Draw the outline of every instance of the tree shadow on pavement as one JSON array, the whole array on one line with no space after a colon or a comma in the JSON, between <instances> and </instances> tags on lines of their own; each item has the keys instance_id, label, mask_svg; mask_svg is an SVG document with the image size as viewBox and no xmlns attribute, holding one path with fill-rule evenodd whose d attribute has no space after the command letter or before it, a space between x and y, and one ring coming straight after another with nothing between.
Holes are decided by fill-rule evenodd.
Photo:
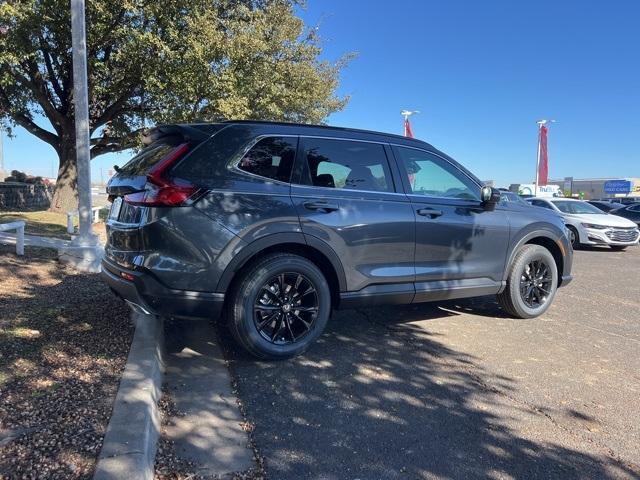
<instances>
[{"instance_id":1,"label":"tree shadow on pavement","mask_svg":"<svg viewBox=\"0 0 640 480\"><path fill-rule=\"evenodd\" d=\"M444 345L436 334L411 322L457 315L456 309L474 308L466 301L439 304L336 312L325 333L305 355L288 361L274 362L256 361L239 350L223 328L221 334L248 420L254 426L253 439L260 453L265 459L268 478L282 479L501 478L552 478L565 479L634 477L639 473L602 453L591 451L575 438L563 439L563 443L536 438L536 425L557 431L556 438L568 435L542 414L511 396L517 380L486 371L477 358ZM485 312L488 316L500 316L499 308L488 305Z\"/></svg>"}]
</instances>

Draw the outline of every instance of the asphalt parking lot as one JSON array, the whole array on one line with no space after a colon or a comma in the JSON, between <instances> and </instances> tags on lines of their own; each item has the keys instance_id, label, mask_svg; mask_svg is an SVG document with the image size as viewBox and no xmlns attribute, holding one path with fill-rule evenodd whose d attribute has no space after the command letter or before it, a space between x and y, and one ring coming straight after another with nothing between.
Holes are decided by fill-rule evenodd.
<instances>
[{"instance_id":1,"label":"asphalt parking lot","mask_svg":"<svg viewBox=\"0 0 640 480\"><path fill-rule=\"evenodd\" d=\"M253 425L253 442L265 460L268 479L500 478L640 478L640 247L623 252L600 249L576 251L573 283L559 291L552 308L541 318L530 320L506 319L492 298L336 312L324 336L303 357L281 362L257 362L234 350L228 353L232 370L248 421Z\"/></svg>"}]
</instances>

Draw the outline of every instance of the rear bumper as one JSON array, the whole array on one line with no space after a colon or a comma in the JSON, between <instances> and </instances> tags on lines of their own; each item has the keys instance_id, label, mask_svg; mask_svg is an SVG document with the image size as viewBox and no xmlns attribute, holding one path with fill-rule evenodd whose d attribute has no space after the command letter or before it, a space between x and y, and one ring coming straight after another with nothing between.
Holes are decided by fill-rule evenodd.
<instances>
[{"instance_id":1,"label":"rear bumper","mask_svg":"<svg viewBox=\"0 0 640 480\"><path fill-rule=\"evenodd\" d=\"M217 293L177 290L168 288L159 282L148 273L139 271L126 269L104 258L102 262L102 278L115 294L125 300L134 310L164 316L179 316L218 319L224 303L224 293ZM129 280L122 277L122 272L134 279Z\"/></svg>"}]
</instances>

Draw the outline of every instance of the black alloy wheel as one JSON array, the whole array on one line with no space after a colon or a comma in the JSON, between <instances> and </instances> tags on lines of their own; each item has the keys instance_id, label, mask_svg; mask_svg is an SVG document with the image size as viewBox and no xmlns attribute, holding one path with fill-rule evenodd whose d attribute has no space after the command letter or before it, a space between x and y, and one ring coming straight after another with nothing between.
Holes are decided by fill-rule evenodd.
<instances>
[{"instance_id":1,"label":"black alloy wheel","mask_svg":"<svg viewBox=\"0 0 640 480\"><path fill-rule=\"evenodd\" d=\"M253 308L255 326L262 337L273 344L282 345L293 343L301 339L311 331L317 316L319 309L318 293L312 282L301 273L293 272L285 272L269 279L261 287Z\"/></svg>"},{"instance_id":2,"label":"black alloy wheel","mask_svg":"<svg viewBox=\"0 0 640 480\"><path fill-rule=\"evenodd\" d=\"M517 251L509 267L505 288L497 295L498 302L505 312L515 318L534 318L544 313L550 306L557 290L559 273L556 261L550 251L543 246L535 244L525 244Z\"/></svg>"},{"instance_id":3,"label":"black alloy wheel","mask_svg":"<svg viewBox=\"0 0 640 480\"><path fill-rule=\"evenodd\" d=\"M231 298L227 305L227 319L230 330L236 341L249 353L258 358L278 360L293 357L302 353L322 334L330 317L332 306L330 287L323 273L316 264L307 258L290 253L272 253L256 260L243 269L230 292Z\"/></svg>"},{"instance_id":4,"label":"black alloy wheel","mask_svg":"<svg viewBox=\"0 0 640 480\"><path fill-rule=\"evenodd\" d=\"M531 308L538 308L545 304L551 294L553 278L549 266L541 259L535 259L526 264L521 276L520 283L520 293L525 304Z\"/></svg>"}]
</instances>

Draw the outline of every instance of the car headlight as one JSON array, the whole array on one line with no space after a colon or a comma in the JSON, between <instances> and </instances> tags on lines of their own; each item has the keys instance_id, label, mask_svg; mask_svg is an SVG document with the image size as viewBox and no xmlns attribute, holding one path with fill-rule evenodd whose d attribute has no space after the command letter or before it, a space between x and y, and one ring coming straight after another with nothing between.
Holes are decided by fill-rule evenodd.
<instances>
[{"instance_id":1,"label":"car headlight","mask_svg":"<svg viewBox=\"0 0 640 480\"><path fill-rule=\"evenodd\" d=\"M587 223L581 223L581 224L584 228L595 229L605 229L609 227L602 225L591 224Z\"/></svg>"}]
</instances>

